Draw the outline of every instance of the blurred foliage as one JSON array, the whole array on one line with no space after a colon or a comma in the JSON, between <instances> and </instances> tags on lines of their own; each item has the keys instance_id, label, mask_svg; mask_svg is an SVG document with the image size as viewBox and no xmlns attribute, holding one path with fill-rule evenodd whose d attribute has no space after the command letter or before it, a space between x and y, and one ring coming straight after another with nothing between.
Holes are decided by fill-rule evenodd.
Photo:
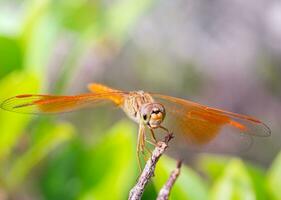
<instances>
[{"instance_id":1,"label":"blurred foliage","mask_svg":"<svg viewBox=\"0 0 281 200\"><path fill-rule=\"evenodd\" d=\"M272 199L281 199L281 194L279 189L281 185L281 153L277 156L276 160L273 163L269 171L268 170L268 175L266 180L268 189Z\"/></svg>"},{"instance_id":2,"label":"blurred foliage","mask_svg":"<svg viewBox=\"0 0 281 200\"><path fill-rule=\"evenodd\" d=\"M222 176L215 182L213 187L210 192L210 199L218 200L227 199L247 199L252 200L256 199L252 183L248 174L242 162L238 160L232 160L226 168Z\"/></svg>"},{"instance_id":3,"label":"blurred foliage","mask_svg":"<svg viewBox=\"0 0 281 200\"><path fill-rule=\"evenodd\" d=\"M184 165L181 169L181 173L174 188L170 198L172 199L193 200L207 199L208 195L207 194L207 188L205 184L199 175L189 168L185 166ZM157 166L155 174L154 183L158 192L167 180L171 172L175 167L176 166L176 162L167 157L162 157L158 165Z\"/></svg>"},{"instance_id":4,"label":"blurred foliage","mask_svg":"<svg viewBox=\"0 0 281 200\"><path fill-rule=\"evenodd\" d=\"M41 184L43 193L45 193L47 199L94 199L125 199L130 188L137 176L137 166L134 158L133 160L135 149L133 145L135 140L135 135L134 133L136 130L131 123L125 122L120 122L107 132L102 139L94 145L87 147L83 146L79 138L75 138L71 143L67 145L65 149L54 156L53 159L46 163L48 170L47 169L43 175ZM128 176L129 173L133 176ZM76 188L74 190L70 188Z\"/></svg>"},{"instance_id":5,"label":"blurred foliage","mask_svg":"<svg viewBox=\"0 0 281 200\"><path fill-rule=\"evenodd\" d=\"M82 200L101 199L126 199L129 191L138 176L135 151L137 129L131 122L123 121L117 123L108 130L101 127L98 131L89 130L102 137L91 137L85 141L76 127L66 120L49 116L38 117L7 112L0 109L0 199L23 199L22 196L29 196L25 199L65 199L70 200L78 199ZM136 25L138 18L146 13L157 1L147 0L92 1L80 0L34 0L16 1L11 4L15 7L13 12L0 8L0 102L9 97L22 93L36 93L48 90L53 93L63 93L67 84L76 72L75 70L86 51L94 47L99 57L109 57L117 53L120 48L124 46L132 27ZM198 163L199 173L184 165L181 174L172 191L171 199L186 199L190 200L219 199L229 200L248 199L270 199L277 200L281 199L281 153L267 171L259 167L236 158L213 155L204 155L199 158ZM175 68L159 71L157 67L147 70L151 64L142 59L143 68L138 71L138 75L150 78L155 84L163 78L167 85L180 88L194 95L201 86L205 79L193 64L183 64L186 70L177 72L178 80L170 77ZM156 169L155 176L145 192L142 199L154 199L171 172L176 165L176 161L167 157L162 157ZM278 74L279 68L268 68L265 72L269 87L273 87L276 92L280 92L279 78ZM59 62L54 52L56 44L65 39L71 41L64 59ZM48 82L48 65L55 64L57 68L55 84ZM104 119L100 119L96 124L101 126ZM9 1L0 1L0 6L5 4ZM159 78L155 80L155 73Z\"/></svg>"},{"instance_id":6,"label":"blurred foliage","mask_svg":"<svg viewBox=\"0 0 281 200\"><path fill-rule=\"evenodd\" d=\"M16 40L15 38L12 38L4 36L0 36L0 60L1 58L0 67L0 77L2 77L6 74L16 69L20 69L22 66L22 52L21 48L19 44Z\"/></svg>"}]
</instances>

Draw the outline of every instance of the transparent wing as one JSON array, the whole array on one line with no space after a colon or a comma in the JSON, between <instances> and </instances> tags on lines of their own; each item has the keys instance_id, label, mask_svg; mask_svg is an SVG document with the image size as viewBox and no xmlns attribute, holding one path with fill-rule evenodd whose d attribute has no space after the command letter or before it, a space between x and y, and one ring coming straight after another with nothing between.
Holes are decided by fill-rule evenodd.
<instances>
[{"instance_id":1,"label":"transparent wing","mask_svg":"<svg viewBox=\"0 0 281 200\"><path fill-rule=\"evenodd\" d=\"M112 102L117 105L120 105L123 101L124 96L126 92L108 92L110 93L96 94L87 94L72 96L65 96L43 95L37 95L29 94L19 95L8 99L4 101L1 105L2 109L14 112L32 114L38 114L45 113L43 114L57 113L68 112L87 107L95 106L102 102Z\"/></svg>"},{"instance_id":2,"label":"transparent wing","mask_svg":"<svg viewBox=\"0 0 281 200\"><path fill-rule=\"evenodd\" d=\"M259 136L263 137L270 136L271 132L269 128L263 123L257 119L247 116L208 107L189 101L159 94L152 94L157 100L165 106L167 114L167 119L165 119L164 126L173 131L178 139L187 142L189 146L197 148L199 147L204 150L210 150L214 149L220 151L228 151L233 152L242 151L250 147L252 143L252 136Z\"/></svg>"}]
</instances>

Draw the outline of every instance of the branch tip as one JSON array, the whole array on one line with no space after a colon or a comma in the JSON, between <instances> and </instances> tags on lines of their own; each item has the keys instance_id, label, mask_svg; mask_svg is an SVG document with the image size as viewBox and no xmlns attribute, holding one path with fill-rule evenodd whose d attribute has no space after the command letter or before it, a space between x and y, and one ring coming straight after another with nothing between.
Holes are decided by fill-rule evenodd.
<instances>
[{"instance_id":1,"label":"branch tip","mask_svg":"<svg viewBox=\"0 0 281 200\"><path fill-rule=\"evenodd\" d=\"M182 165L182 160L179 160L177 163L177 168L171 172L170 176L166 183L165 184L161 189L158 195L157 200L168 200L171 190L177 179L180 174L180 170Z\"/></svg>"},{"instance_id":2,"label":"branch tip","mask_svg":"<svg viewBox=\"0 0 281 200\"><path fill-rule=\"evenodd\" d=\"M177 164L177 168L180 169L182 165L183 160L178 160Z\"/></svg>"},{"instance_id":3,"label":"branch tip","mask_svg":"<svg viewBox=\"0 0 281 200\"><path fill-rule=\"evenodd\" d=\"M168 134L167 134L164 139L164 142L167 144L170 140L174 138L174 134L172 132Z\"/></svg>"},{"instance_id":4,"label":"branch tip","mask_svg":"<svg viewBox=\"0 0 281 200\"><path fill-rule=\"evenodd\" d=\"M173 138L174 138L173 133L168 133L170 134L166 135L163 141L159 141L156 146L152 153L152 154L148 161L147 161L145 166L143 170L140 175L136 184L131 190L129 194L129 200L140 200L144 191L144 189L147 184L151 178L154 174L155 168L157 163L160 158L164 153L168 146L168 142Z\"/></svg>"}]
</instances>

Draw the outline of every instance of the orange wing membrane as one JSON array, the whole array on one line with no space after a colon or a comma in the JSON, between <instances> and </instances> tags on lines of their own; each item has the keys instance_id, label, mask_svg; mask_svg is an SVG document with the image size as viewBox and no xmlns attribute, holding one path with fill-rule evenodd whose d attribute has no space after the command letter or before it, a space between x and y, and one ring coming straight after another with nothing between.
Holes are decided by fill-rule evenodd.
<instances>
[{"instance_id":1,"label":"orange wing membrane","mask_svg":"<svg viewBox=\"0 0 281 200\"><path fill-rule=\"evenodd\" d=\"M167 113L167 117L168 117L166 126L176 133L180 132L186 142L187 141L193 145L201 145L209 143L213 140L215 140L220 133L221 136L221 133L230 134L230 138L233 138L233 140L238 139L244 142L246 137L249 142L251 140L251 136L270 136L270 129L263 123L257 119L247 116L212 108L205 106L189 101L169 96L158 94L152 94L155 98L159 100L165 106Z\"/></svg>"},{"instance_id":2,"label":"orange wing membrane","mask_svg":"<svg viewBox=\"0 0 281 200\"><path fill-rule=\"evenodd\" d=\"M117 105L121 105L123 102L123 98L120 90L113 89L102 84L94 83L92 83L88 85L88 89L92 92L96 94L110 93L113 94L109 97L111 101L112 101Z\"/></svg>"},{"instance_id":3,"label":"orange wing membrane","mask_svg":"<svg viewBox=\"0 0 281 200\"><path fill-rule=\"evenodd\" d=\"M30 113L34 114L47 113L55 113L68 112L86 107L94 106L101 102L105 102L107 101L120 104L123 100L123 93L121 92L116 93L112 92L107 93L93 94L86 94L74 96L64 96L42 95L35 95L29 94L19 95L6 100L1 104L1 108L10 111L22 113Z\"/></svg>"}]
</instances>

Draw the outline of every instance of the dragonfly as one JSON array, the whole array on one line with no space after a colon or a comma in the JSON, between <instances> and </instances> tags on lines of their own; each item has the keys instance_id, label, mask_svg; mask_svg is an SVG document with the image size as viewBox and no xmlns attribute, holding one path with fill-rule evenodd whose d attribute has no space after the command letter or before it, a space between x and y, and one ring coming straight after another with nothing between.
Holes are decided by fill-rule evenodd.
<instances>
[{"instance_id":1,"label":"dragonfly","mask_svg":"<svg viewBox=\"0 0 281 200\"><path fill-rule=\"evenodd\" d=\"M149 142L157 145L157 138L155 135L155 130L162 130L165 134L171 131L187 145L201 146L209 143L219 136L231 131L232 138L241 138L242 135L242 141L253 136L259 136L263 137L270 136L271 132L268 126L264 123L256 118L205 106L188 100L161 94L141 91L131 91L127 92L111 88L105 85L97 83L92 83L88 85L89 93L72 96L40 95L36 94L23 94L15 96L5 100L1 105L2 109L14 112L36 114L51 114L68 112L91 106L96 106L103 102L109 102L122 109L130 119L136 122L139 126L136 152L139 166L141 165L140 156L146 149L146 143ZM149 140L147 134L147 130L149 130Z\"/></svg>"}]
</instances>

